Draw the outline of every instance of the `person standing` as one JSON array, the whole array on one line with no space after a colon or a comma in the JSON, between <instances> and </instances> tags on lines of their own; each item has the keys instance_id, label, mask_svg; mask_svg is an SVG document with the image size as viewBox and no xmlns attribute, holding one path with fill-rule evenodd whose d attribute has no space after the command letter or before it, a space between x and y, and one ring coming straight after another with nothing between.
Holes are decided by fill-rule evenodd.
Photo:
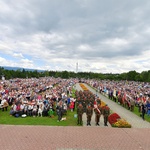
<instances>
[{"instance_id":1,"label":"person standing","mask_svg":"<svg viewBox=\"0 0 150 150\"><path fill-rule=\"evenodd\" d=\"M110 109L107 104L103 107L103 111L104 121L104 126L108 126L107 121L108 123L108 117L110 114Z\"/></svg>"},{"instance_id":2,"label":"person standing","mask_svg":"<svg viewBox=\"0 0 150 150\"><path fill-rule=\"evenodd\" d=\"M69 109L70 103L70 95L67 99L67 106Z\"/></svg>"},{"instance_id":3,"label":"person standing","mask_svg":"<svg viewBox=\"0 0 150 150\"><path fill-rule=\"evenodd\" d=\"M83 110L82 102L81 104L80 102L77 108L77 112L78 120L77 124L80 125L78 124L82 125L82 116L84 111Z\"/></svg>"},{"instance_id":4,"label":"person standing","mask_svg":"<svg viewBox=\"0 0 150 150\"><path fill-rule=\"evenodd\" d=\"M86 111L86 106L87 108L86 101L86 97L84 97L82 101L83 109L85 113Z\"/></svg>"},{"instance_id":5,"label":"person standing","mask_svg":"<svg viewBox=\"0 0 150 150\"><path fill-rule=\"evenodd\" d=\"M133 111L134 111L135 102L132 98L130 101L130 110Z\"/></svg>"},{"instance_id":6,"label":"person standing","mask_svg":"<svg viewBox=\"0 0 150 150\"><path fill-rule=\"evenodd\" d=\"M100 105L101 105L101 99L99 98L97 98L97 104Z\"/></svg>"},{"instance_id":7,"label":"person standing","mask_svg":"<svg viewBox=\"0 0 150 150\"><path fill-rule=\"evenodd\" d=\"M91 127L91 120L93 113L93 107L92 109L91 104L88 104L86 111L87 119L87 126L90 125Z\"/></svg>"},{"instance_id":8,"label":"person standing","mask_svg":"<svg viewBox=\"0 0 150 150\"><path fill-rule=\"evenodd\" d=\"M146 106L142 103L141 107L142 119L145 120L145 116L144 118L146 112L145 107Z\"/></svg>"},{"instance_id":9,"label":"person standing","mask_svg":"<svg viewBox=\"0 0 150 150\"><path fill-rule=\"evenodd\" d=\"M58 119L57 122L61 121L63 113L63 108L62 101L60 100L56 108L57 110Z\"/></svg>"},{"instance_id":10,"label":"person standing","mask_svg":"<svg viewBox=\"0 0 150 150\"><path fill-rule=\"evenodd\" d=\"M74 102L72 100L70 103L70 108L71 112L73 112L74 106Z\"/></svg>"},{"instance_id":11,"label":"person standing","mask_svg":"<svg viewBox=\"0 0 150 150\"><path fill-rule=\"evenodd\" d=\"M94 110L95 114L95 118L96 126L100 126L99 122L100 122L101 111L101 107L99 103L97 106L96 104Z\"/></svg>"}]
</instances>

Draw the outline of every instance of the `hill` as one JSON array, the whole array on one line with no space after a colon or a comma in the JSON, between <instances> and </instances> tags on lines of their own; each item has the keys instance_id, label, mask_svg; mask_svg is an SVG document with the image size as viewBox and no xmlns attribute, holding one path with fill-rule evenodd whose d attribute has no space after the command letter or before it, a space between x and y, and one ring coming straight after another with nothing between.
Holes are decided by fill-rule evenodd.
<instances>
[{"instance_id":1,"label":"hill","mask_svg":"<svg viewBox=\"0 0 150 150\"><path fill-rule=\"evenodd\" d=\"M0 66L2 67L6 70L15 70L13 71L21 70L21 72L24 68L25 71L35 71L35 70L39 72L44 72L45 70L29 69L27 68L16 67L4 66Z\"/></svg>"}]
</instances>

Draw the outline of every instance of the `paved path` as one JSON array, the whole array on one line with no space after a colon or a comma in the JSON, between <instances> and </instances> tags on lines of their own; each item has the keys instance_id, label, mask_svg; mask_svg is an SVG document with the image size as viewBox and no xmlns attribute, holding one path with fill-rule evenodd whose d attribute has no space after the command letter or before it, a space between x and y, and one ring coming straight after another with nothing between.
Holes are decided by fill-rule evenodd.
<instances>
[{"instance_id":1,"label":"paved path","mask_svg":"<svg viewBox=\"0 0 150 150\"><path fill-rule=\"evenodd\" d=\"M4 125L0 125L0 149L3 150L150 150L150 130L148 129L125 129L107 128L103 128L99 127L99 128L93 126L89 127L72 127L70 126L66 127L38 126L24 126Z\"/></svg>"},{"instance_id":2,"label":"paved path","mask_svg":"<svg viewBox=\"0 0 150 150\"><path fill-rule=\"evenodd\" d=\"M130 111L124 108L118 104L114 102L111 100L110 100L106 97L99 93L97 93L98 97L99 96L102 100L103 101L108 104L108 105L112 111L117 113L123 118L127 120L132 126L132 128L150 128L150 123L146 121L143 121L142 118L141 118L138 116L134 114ZM86 87L95 94L96 94L95 90L86 84L85 85ZM81 90L81 88L79 84L77 84L76 87L77 89ZM84 125L86 124L85 122L86 118L84 113L83 117L84 121ZM92 121L92 125L94 125L94 117L93 115ZM103 124L103 117L101 117L101 124Z\"/></svg>"}]
</instances>

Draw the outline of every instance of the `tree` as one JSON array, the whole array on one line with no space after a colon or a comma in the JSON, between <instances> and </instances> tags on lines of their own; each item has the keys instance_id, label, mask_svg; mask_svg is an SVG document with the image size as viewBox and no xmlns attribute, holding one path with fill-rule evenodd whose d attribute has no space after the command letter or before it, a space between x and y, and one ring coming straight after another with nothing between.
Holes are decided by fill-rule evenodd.
<instances>
[{"instance_id":1,"label":"tree","mask_svg":"<svg viewBox=\"0 0 150 150\"><path fill-rule=\"evenodd\" d=\"M62 71L62 73L61 77L64 79L68 79L69 77L69 73L66 71Z\"/></svg>"},{"instance_id":2,"label":"tree","mask_svg":"<svg viewBox=\"0 0 150 150\"><path fill-rule=\"evenodd\" d=\"M127 74L127 80L134 81L135 81L136 74L137 76L138 74L135 70L133 71L129 71Z\"/></svg>"},{"instance_id":3,"label":"tree","mask_svg":"<svg viewBox=\"0 0 150 150\"><path fill-rule=\"evenodd\" d=\"M146 82L150 82L150 71L144 71L141 73L142 79L145 83Z\"/></svg>"}]
</instances>

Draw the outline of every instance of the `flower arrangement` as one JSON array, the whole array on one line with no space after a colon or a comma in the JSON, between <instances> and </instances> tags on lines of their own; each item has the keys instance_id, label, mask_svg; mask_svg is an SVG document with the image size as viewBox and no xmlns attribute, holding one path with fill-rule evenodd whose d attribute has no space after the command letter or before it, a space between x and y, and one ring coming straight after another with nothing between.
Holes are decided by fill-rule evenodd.
<instances>
[{"instance_id":1,"label":"flower arrangement","mask_svg":"<svg viewBox=\"0 0 150 150\"><path fill-rule=\"evenodd\" d=\"M112 123L112 127L125 128L131 128L131 124L130 124L124 119L119 119L118 121L113 124Z\"/></svg>"},{"instance_id":2,"label":"flower arrangement","mask_svg":"<svg viewBox=\"0 0 150 150\"><path fill-rule=\"evenodd\" d=\"M81 83L79 84L84 91L87 91L88 90L86 86L83 84ZM101 107L105 106L107 104L105 102L101 101Z\"/></svg>"},{"instance_id":3,"label":"flower arrangement","mask_svg":"<svg viewBox=\"0 0 150 150\"><path fill-rule=\"evenodd\" d=\"M85 91L89 90L88 89L84 84L80 83L81 88Z\"/></svg>"},{"instance_id":4,"label":"flower arrangement","mask_svg":"<svg viewBox=\"0 0 150 150\"><path fill-rule=\"evenodd\" d=\"M131 128L131 124L129 124L126 120L121 118L117 113L115 113L111 114L108 118L108 120L112 127L125 128Z\"/></svg>"},{"instance_id":5,"label":"flower arrangement","mask_svg":"<svg viewBox=\"0 0 150 150\"><path fill-rule=\"evenodd\" d=\"M105 106L107 104L105 102L101 101L101 107Z\"/></svg>"},{"instance_id":6,"label":"flower arrangement","mask_svg":"<svg viewBox=\"0 0 150 150\"><path fill-rule=\"evenodd\" d=\"M122 119L121 118L117 113L112 113L114 114L109 115L108 120L111 125L115 123L115 121L116 123L118 119Z\"/></svg>"}]
</instances>

